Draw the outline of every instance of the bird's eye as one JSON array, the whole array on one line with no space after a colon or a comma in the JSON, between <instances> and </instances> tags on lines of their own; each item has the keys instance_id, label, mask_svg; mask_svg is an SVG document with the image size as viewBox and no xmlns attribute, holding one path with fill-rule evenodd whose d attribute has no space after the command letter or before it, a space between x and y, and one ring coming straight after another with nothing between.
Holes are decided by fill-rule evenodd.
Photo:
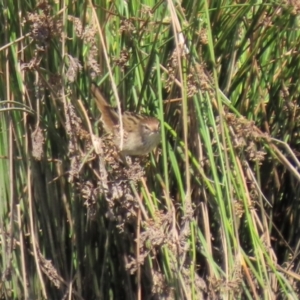
<instances>
[{"instance_id":1,"label":"bird's eye","mask_svg":"<svg viewBox=\"0 0 300 300\"><path fill-rule=\"evenodd\" d=\"M147 131L151 131L151 127L150 129L149 126L146 124L144 124L142 125L144 130Z\"/></svg>"}]
</instances>

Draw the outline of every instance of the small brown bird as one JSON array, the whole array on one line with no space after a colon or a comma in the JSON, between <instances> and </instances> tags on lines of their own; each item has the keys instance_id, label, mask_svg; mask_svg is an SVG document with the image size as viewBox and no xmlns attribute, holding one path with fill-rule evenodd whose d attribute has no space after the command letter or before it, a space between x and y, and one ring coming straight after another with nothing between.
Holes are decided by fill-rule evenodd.
<instances>
[{"instance_id":1,"label":"small brown bird","mask_svg":"<svg viewBox=\"0 0 300 300\"><path fill-rule=\"evenodd\" d=\"M97 106L102 115L102 120L104 128L107 133L113 134L113 140L116 146L120 147L121 141L121 134L123 134L123 146L120 150L123 155L138 156L147 154L157 146L161 139L160 130L160 121L154 117L151 117L126 111L122 115L123 133L120 132L119 119L119 115L114 108L109 105L101 93L99 87L93 83L91 85L91 91L95 98Z\"/></svg>"}]
</instances>

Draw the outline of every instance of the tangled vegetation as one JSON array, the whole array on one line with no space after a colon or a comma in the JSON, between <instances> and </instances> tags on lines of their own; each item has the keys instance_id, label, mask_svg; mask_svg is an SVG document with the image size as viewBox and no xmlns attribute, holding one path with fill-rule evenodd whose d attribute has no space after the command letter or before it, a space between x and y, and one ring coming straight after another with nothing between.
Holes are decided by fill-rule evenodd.
<instances>
[{"instance_id":1,"label":"tangled vegetation","mask_svg":"<svg viewBox=\"0 0 300 300\"><path fill-rule=\"evenodd\" d=\"M49 0L23 2L1 1L0 88L0 196L1 276L0 295L4 299L299 299L300 184L299 163L300 88L299 21L300 1L283 1L266 3L255 1L119 1L90 0L70 2ZM123 109L155 116L161 121L162 143L149 156L120 158L117 148L103 131L100 118L89 89L91 81L96 81L111 104Z\"/></svg>"}]
</instances>

